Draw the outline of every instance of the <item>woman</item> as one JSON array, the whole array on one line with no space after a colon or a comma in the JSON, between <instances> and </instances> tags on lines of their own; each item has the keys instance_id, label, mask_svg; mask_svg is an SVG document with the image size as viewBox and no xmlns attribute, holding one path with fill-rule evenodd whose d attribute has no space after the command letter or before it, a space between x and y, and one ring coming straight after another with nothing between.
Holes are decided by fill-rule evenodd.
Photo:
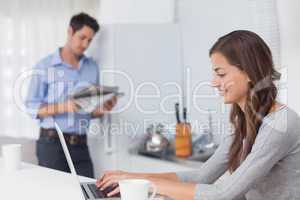
<instances>
[{"instance_id":1,"label":"woman","mask_svg":"<svg viewBox=\"0 0 300 200\"><path fill-rule=\"evenodd\" d=\"M263 40L253 32L240 30L232 32L222 37L214 44L209 53L213 67L214 75L212 86L218 89L226 104L232 104L230 116L230 121L233 126L233 134L225 137L217 151L199 170L190 172L155 174L147 174L129 173L118 171L107 172L97 182L99 188L105 188L109 185L117 183L120 179L137 178L144 178L153 181L158 188L160 193L175 199L185 200L189 199L202 200L229 200L233 199L266 200L300 199L300 122L299 116L286 106L276 102L277 90L273 81L280 78L280 74L275 71L270 50ZM230 174L221 181L214 183L224 173L229 170ZM117 187L111 194L119 191Z\"/></svg>"}]
</instances>

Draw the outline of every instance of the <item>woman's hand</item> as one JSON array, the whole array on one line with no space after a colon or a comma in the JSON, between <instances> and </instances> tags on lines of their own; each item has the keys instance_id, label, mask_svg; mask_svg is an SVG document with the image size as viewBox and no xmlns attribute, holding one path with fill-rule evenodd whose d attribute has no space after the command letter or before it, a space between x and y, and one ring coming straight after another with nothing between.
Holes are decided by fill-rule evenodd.
<instances>
[{"instance_id":1,"label":"woman's hand","mask_svg":"<svg viewBox=\"0 0 300 200\"><path fill-rule=\"evenodd\" d=\"M120 180L122 180L132 178L138 178L132 173L130 173L122 171L106 171L103 176L97 180L96 185L101 190L103 190L110 186L114 186L117 185ZM114 188L114 190L109 193L108 196L112 196L120 192L120 190L118 186Z\"/></svg>"}]
</instances>

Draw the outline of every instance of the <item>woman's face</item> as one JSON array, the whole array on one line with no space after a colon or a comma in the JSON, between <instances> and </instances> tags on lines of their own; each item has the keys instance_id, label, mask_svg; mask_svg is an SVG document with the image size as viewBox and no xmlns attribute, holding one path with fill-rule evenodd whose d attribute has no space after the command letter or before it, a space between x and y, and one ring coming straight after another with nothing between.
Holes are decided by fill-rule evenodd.
<instances>
[{"instance_id":1,"label":"woman's face","mask_svg":"<svg viewBox=\"0 0 300 200\"><path fill-rule=\"evenodd\" d=\"M246 73L241 70L237 67L230 64L224 56L220 53L213 53L211 56L211 60L213 68L214 74L213 78L211 82L212 86L218 89L221 96L223 96L225 105L226 104L238 103L240 106L244 106L249 88L249 79Z\"/></svg>"}]
</instances>

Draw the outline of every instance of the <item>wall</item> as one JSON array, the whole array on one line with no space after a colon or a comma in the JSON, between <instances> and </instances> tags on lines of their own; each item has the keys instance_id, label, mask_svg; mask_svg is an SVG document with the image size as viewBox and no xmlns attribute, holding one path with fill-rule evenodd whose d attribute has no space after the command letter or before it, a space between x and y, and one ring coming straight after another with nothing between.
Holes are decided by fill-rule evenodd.
<instances>
[{"instance_id":1,"label":"wall","mask_svg":"<svg viewBox=\"0 0 300 200\"><path fill-rule=\"evenodd\" d=\"M285 77L287 81L286 86L287 90L285 90L286 94L286 99L289 106L295 110L300 114L299 95L299 88L300 61L299 57L300 49L300 37L299 39L300 31L300 26L298 26L300 18L300 14L299 12L300 6L300 2L297 0L290 0L286 1L282 0L277 0L277 5L279 16L280 38L281 38L280 42L281 46L281 58L282 66L285 70Z\"/></svg>"}]
</instances>

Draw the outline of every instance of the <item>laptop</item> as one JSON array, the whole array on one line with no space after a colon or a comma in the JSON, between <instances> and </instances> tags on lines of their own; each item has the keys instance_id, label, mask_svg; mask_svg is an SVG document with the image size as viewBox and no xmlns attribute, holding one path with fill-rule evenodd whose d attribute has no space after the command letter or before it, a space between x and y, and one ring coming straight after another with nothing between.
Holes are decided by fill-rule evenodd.
<instances>
[{"instance_id":1,"label":"laptop","mask_svg":"<svg viewBox=\"0 0 300 200\"><path fill-rule=\"evenodd\" d=\"M113 187L109 187L103 191L99 190L96 186L95 182L80 182L78 177L74 166L68 149L62 132L60 128L55 121L55 127L59 136L59 139L63 149L66 159L72 175L75 177L82 191L82 199L89 200L99 200L97 199L104 200L119 200L121 199L119 195L117 195L114 197L107 197L107 193L112 190L113 190Z\"/></svg>"}]
</instances>

